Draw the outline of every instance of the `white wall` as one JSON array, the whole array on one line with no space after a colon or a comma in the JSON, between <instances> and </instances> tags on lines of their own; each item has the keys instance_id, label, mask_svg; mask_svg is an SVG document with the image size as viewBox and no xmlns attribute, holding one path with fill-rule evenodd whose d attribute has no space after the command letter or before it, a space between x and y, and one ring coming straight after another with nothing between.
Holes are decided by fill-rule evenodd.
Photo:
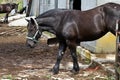
<instances>
[{"instance_id":1,"label":"white wall","mask_svg":"<svg viewBox=\"0 0 120 80\"><path fill-rule=\"evenodd\" d=\"M97 0L97 4L98 6L104 4L108 2L111 2L120 3L120 0Z\"/></svg>"},{"instance_id":2,"label":"white wall","mask_svg":"<svg viewBox=\"0 0 120 80\"><path fill-rule=\"evenodd\" d=\"M64 10L67 6L67 0L58 0L58 8L64 8Z\"/></svg>"},{"instance_id":3,"label":"white wall","mask_svg":"<svg viewBox=\"0 0 120 80\"><path fill-rule=\"evenodd\" d=\"M96 0L95 0L81 0L81 7L82 11L94 8L95 6L96 8L97 2Z\"/></svg>"}]
</instances>

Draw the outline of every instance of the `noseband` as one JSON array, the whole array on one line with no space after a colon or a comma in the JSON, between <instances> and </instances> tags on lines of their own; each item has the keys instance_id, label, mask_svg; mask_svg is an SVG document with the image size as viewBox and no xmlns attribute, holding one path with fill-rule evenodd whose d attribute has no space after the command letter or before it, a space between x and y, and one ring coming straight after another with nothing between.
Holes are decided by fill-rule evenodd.
<instances>
[{"instance_id":1,"label":"noseband","mask_svg":"<svg viewBox=\"0 0 120 80\"><path fill-rule=\"evenodd\" d=\"M37 43L38 41L37 39L36 41L36 37L39 33L41 35L42 34L39 29L39 27L37 22L33 17L32 19L34 20L37 30L33 37L31 37L27 36L26 38L33 41Z\"/></svg>"}]
</instances>

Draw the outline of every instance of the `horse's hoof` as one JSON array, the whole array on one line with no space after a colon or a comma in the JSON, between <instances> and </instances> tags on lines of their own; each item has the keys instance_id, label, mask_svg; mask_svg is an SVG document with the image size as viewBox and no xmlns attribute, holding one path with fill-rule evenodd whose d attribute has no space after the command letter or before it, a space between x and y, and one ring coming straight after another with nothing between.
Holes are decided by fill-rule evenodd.
<instances>
[{"instance_id":1,"label":"horse's hoof","mask_svg":"<svg viewBox=\"0 0 120 80\"><path fill-rule=\"evenodd\" d=\"M78 74L79 72L79 70L77 71L73 69L70 71L74 74Z\"/></svg>"},{"instance_id":2,"label":"horse's hoof","mask_svg":"<svg viewBox=\"0 0 120 80\"><path fill-rule=\"evenodd\" d=\"M8 24L8 21L5 21L2 23L7 24Z\"/></svg>"},{"instance_id":3,"label":"horse's hoof","mask_svg":"<svg viewBox=\"0 0 120 80\"><path fill-rule=\"evenodd\" d=\"M60 73L59 72L53 69L51 69L48 71L53 73L53 75Z\"/></svg>"}]
</instances>

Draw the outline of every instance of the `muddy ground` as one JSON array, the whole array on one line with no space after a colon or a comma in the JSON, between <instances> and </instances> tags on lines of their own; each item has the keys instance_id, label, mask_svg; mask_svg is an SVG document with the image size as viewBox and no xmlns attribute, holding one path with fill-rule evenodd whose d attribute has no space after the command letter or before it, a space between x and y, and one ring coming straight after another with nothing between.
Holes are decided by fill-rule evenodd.
<instances>
[{"instance_id":1,"label":"muddy ground","mask_svg":"<svg viewBox=\"0 0 120 80\"><path fill-rule=\"evenodd\" d=\"M57 48L57 46L55 46L51 47L47 45L45 40L42 39L38 44L38 46L33 49L28 48L25 44L26 36L26 27L8 27L0 25L0 80L37 80L110 80L108 76L107 77L107 72L106 72L99 68L99 65L97 68L91 69L82 70L77 74L75 75L70 72L70 69L66 68L67 64L72 62L71 55L70 57L69 51L66 52L61 63L60 71L58 75L54 75L48 70L52 69L53 66L56 60Z\"/></svg>"}]
</instances>

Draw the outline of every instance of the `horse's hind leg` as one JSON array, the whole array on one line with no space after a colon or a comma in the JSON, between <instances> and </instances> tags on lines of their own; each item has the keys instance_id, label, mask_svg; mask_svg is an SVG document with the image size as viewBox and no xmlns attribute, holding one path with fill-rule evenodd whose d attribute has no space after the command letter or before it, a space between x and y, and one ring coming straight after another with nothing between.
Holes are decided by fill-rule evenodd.
<instances>
[{"instance_id":1,"label":"horse's hind leg","mask_svg":"<svg viewBox=\"0 0 120 80\"><path fill-rule=\"evenodd\" d=\"M4 23L8 23L8 17L9 13L6 13L4 21Z\"/></svg>"},{"instance_id":2,"label":"horse's hind leg","mask_svg":"<svg viewBox=\"0 0 120 80\"><path fill-rule=\"evenodd\" d=\"M68 46L70 50L73 61L73 68L72 72L76 74L77 73L78 73L80 69L79 68L77 56L76 51L77 43L76 45L75 41L67 41Z\"/></svg>"},{"instance_id":3,"label":"horse's hind leg","mask_svg":"<svg viewBox=\"0 0 120 80\"><path fill-rule=\"evenodd\" d=\"M57 60L52 70L53 72L53 74L57 74L59 71L59 66L63 56L67 46L66 43L67 42L60 42L59 45L59 51L57 56Z\"/></svg>"}]
</instances>

